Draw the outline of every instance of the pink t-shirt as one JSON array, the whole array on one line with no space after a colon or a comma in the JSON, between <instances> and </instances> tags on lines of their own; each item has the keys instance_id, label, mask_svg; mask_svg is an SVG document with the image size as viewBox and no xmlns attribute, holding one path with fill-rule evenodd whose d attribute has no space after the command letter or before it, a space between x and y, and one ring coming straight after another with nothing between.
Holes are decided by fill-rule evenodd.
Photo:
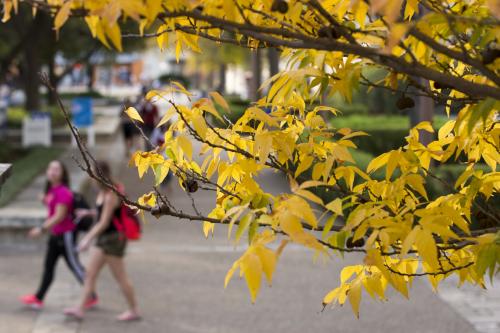
<instances>
[{"instance_id":1,"label":"pink t-shirt","mask_svg":"<svg viewBox=\"0 0 500 333\"><path fill-rule=\"evenodd\" d=\"M67 213L63 220L55 225L51 229L51 233L54 235L60 235L66 232L74 230L76 226L73 222L72 216L73 206L73 195L69 188L63 185L59 185L49 189L48 193L46 195L44 200L48 208L48 218L52 217L55 213L56 207L57 205L62 204L67 207Z\"/></svg>"}]
</instances>

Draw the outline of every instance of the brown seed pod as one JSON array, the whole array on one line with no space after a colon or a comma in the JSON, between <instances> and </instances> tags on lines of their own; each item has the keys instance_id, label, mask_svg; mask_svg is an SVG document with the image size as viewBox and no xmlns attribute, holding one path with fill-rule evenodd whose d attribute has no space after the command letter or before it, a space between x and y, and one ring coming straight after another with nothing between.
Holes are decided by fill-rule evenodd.
<instances>
[{"instance_id":1,"label":"brown seed pod","mask_svg":"<svg viewBox=\"0 0 500 333\"><path fill-rule=\"evenodd\" d=\"M288 3L284 0L274 0L271 7L271 11L276 12L276 11L282 14L283 14L287 13L289 8Z\"/></svg>"},{"instance_id":2,"label":"brown seed pod","mask_svg":"<svg viewBox=\"0 0 500 333\"><path fill-rule=\"evenodd\" d=\"M413 99L409 97L403 96L397 100L396 104L397 108L401 110L414 107L415 105L415 103Z\"/></svg>"},{"instance_id":3,"label":"brown seed pod","mask_svg":"<svg viewBox=\"0 0 500 333\"><path fill-rule=\"evenodd\" d=\"M192 179L188 179L188 180L183 181L182 185L187 192L193 193L197 191L199 187L197 181Z\"/></svg>"},{"instance_id":4,"label":"brown seed pod","mask_svg":"<svg viewBox=\"0 0 500 333\"><path fill-rule=\"evenodd\" d=\"M448 85L440 83L441 82L434 82L433 85L434 88L437 89L451 89L452 87Z\"/></svg>"},{"instance_id":5,"label":"brown seed pod","mask_svg":"<svg viewBox=\"0 0 500 333\"><path fill-rule=\"evenodd\" d=\"M164 205L158 205L151 209L151 214L158 219L159 218L163 215L166 215L170 212L170 208L168 206Z\"/></svg>"},{"instance_id":6,"label":"brown seed pod","mask_svg":"<svg viewBox=\"0 0 500 333\"><path fill-rule=\"evenodd\" d=\"M493 63L496 59L500 57L500 49L486 49L482 54L482 60L483 64L487 65Z\"/></svg>"},{"instance_id":7,"label":"brown seed pod","mask_svg":"<svg viewBox=\"0 0 500 333\"><path fill-rule=\"evenodd\" d=\"M332 26L322 26L318 31L318 37L323 38L328 38L337 39L341 36L337 28Z\"/></svg>"},{"instance_id":8,"label":"brown seed pod","mask_svg":"<svg viewBox=\"0 0 500 333\"><path fill-rule=\"evenodd\" d=\"M363 247L365 244L365 242L363 238L358 239L355 241L354 242L353 237L349 237L346 241L346 247L350 249L358 247Z\"/></svg>"}]
</instances>

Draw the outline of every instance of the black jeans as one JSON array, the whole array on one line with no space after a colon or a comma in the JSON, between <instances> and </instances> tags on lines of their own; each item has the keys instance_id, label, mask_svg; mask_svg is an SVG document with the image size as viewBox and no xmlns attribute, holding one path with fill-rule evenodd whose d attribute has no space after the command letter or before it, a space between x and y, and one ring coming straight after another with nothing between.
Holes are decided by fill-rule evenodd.
<instances>
[{"instance_id":1,"label":"black jeans","mask_svg":"<svg viewBox=\"0 0 500 333\"><path fill-rule=\"evenodd\" d=\"M44 269L41 281L36 296L39 300L43 300L54 278L56 265L60 256L63 256L67 265L70 269L80 284L83 284L85 271L79 260L78 254L76 250L76 238L73 232L67 232L61 235L50 235L48 242L44 265Z\"/></svg>"}]
</instances>

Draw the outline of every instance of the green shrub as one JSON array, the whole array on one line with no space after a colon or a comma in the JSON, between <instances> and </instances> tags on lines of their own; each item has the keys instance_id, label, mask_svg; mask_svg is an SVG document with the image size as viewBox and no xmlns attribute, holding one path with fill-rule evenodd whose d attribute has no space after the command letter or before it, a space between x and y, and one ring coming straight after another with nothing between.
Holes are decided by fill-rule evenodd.
<instances>
[{"instance_id":1,"label":"green shrub","mask_svg":"<svg viewBox=\"0 0 500 333\"><path fill-rule=\"evenodd\" d=\"M100 98L104 98L104 95L95 90L90 90L88 91L79 93L73 92L69 92L59 93L59 97L63 100L70 100L79 97L83 97ZM47 93L44 93L43 96L47 98Z\"/></svg>"},{"instance_id":2,"label":"green shrub","mask_svg":"<svg viewBox=\"0 0 500 333\"><path fill-rule=\"evenodd\" d=\"M163 74L157 79L161 82L160 83L165 85L171 83L171 81L176 81L180 83L187 89L189 89L190 85L190 80L186 77L184 75L176 74Z\"/></svg>"},{"instance_id":3,"label":"green shrub","mask_svg":"<svg viewBox=\"0 0 500 333\"><path fill-rule=\"evenodd\" d=\"M409 117L405 116L385 116L359 115L343 116L341 115L330 120L332 125L336 129L345 127L366 132L370 135L359 137L353 140L359 149L370 153L377 156L383 153L400 147L406 143L405 138L409 133ZM443 116L435 116L434 125L436 129L442 126L448 119Z\"/></svg>"},{"instance_id":4,"label":"green shrub","mask_svg":"<svg viewBox=\"0 0 500 333\"><path fill-rule=\"evenodd\" d=\"M24 108L20 107L9 107L7 110L7 123L8 127L13 128L22 128L23 119L29 115L29 114ZM64 117L62 113L57 106L47 106L42 110L46 112L50 112L51 116L52 127L59 127L65 125L65 121Z\"/></svg>"},{"instance_id":5,"label":"green shrub","mask_svg":"<svg viewBox=\"0 0 500 333\"><path fill-rule=\"evenodd\" d=\"M249 106L250 105L250 101L234 96L230 96L225 98L229 105L230 112L228 112L218 105L215 105L220 115L230 120L233 124L237 122L241 117ZM210 121L213 126L223 128L228 126L227 121L223 122L216 118L210 115Z\"/></svg>"},{"instance_id":6,"label":"green shrub","mask_svg":"<svg viewBox=\"0 0 500 333\"><path fill-rule=\"evenodd\" d=\"M24 151L21 157L14 161L11 156L9 159L2 160L2 162L7 162L13 164L10 176L3 185L0 192L0 208L9 202L14 199L17 194L23 189L38 175L44 170L50 161L57 158L64 150L57 148L34 147Z\"/></svg>"}]
</instances>

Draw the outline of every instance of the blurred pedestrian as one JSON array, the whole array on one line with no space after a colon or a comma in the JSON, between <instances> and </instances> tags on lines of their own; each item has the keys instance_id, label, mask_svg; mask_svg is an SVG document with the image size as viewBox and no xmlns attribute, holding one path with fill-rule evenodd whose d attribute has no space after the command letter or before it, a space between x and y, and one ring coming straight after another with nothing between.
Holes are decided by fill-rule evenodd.
<instances>
[{"instance_id":1,"label":"blurred pedestrian","mask_svg":"<svg viewBox=\"0 0 500 333\"><path fill-rule=\"evenodd\" d=\"M69 187L69 175L66 168L62 162L55 160L48 165L46 173L47 180L43 200L48 209L48 216L42 225L32 228L27 235L31 238L36 238L46 231L50 234L48 240L42 277L39 287L36 293L27 295L21 297L21 302L35 309L41 309L43 306L43 301L46 294L53 281L56 265L60 256L64 257L66 263L78 281L83 284L85 274L84 269L79 260L75 244L75 237L74 232L76 227L73 221L73 195ZM92 288L85 300L84 307L88 308L97 304L97 298Z\"/></svg>"},{"instance_id":2,"label":"blurred pedestrian","mask_svg":"<svg viewBox=\"0 0 500 333\"><path fill-rule=\"evenodd\" d=\"M145 100L140 109L140 114L144 122L143 129L145 136L149 138L151 137L152 133L155 128L158 121L159 115L158 109L150 100ZM146 149L153 149L148 144Z\"/></svg>"},{"instance_id":3,"label":"blurred pedestrian","mask_svg":"<svg viewBox=\"0 0 500 333\"><path fill-rule=\"evenodd\" d=\"M137 139L139 137L140 133L138 129L134 124L132 120L122 111L121 121L122 127L125 143L125 157L129 157L134 150L136 145ZM129 98L126 98L124 102L124 108L125 110L129 108L134 106L132 102Z\"/></svg>"},{"instance_id":4,"label":"blurred pedestrian","mask_svg":"<svg viewBox=\"0 0 500 333\"><path fill-rule=\"evenodd\" d=\"M115 223L116 219L120 219L121 206L122 204L118 196L102 184L98 183L100 189L96 199L96 216L97 222L87 234L83 238L78 246L79 251L84 251L88 249L95 238L97 243L91 248L90 259L87 268L87 274L85 279L83 292L78 305L75 307L65 309L64 313L69 316L79 319L83 319L85 308L85 301L92 293L95 288L98 276L103 266L107 264L110 268L116 281L120 287L128 305L128 309L116 318L120 321L128 321L141 319L137 307L134 289L129 279L125 269L124 258L127 240L124 234L119 231ZM120 185L113 181L109 165L105 162L99 161L96 166L96 172L112 182L116 186Z\"/></svg>"}]
</instances>

